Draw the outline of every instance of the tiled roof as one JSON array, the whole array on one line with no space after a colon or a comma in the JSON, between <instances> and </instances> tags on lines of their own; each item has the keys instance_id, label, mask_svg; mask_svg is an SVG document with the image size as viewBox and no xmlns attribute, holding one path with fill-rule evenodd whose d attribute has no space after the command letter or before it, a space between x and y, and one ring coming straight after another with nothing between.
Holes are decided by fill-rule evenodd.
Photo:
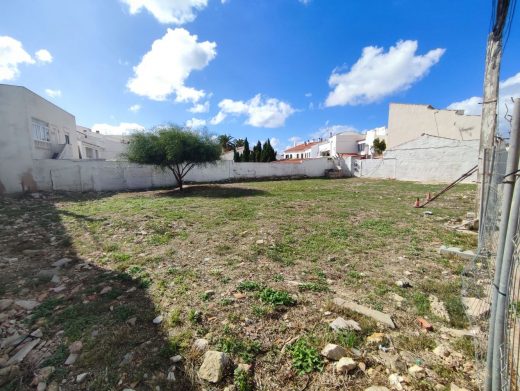
<instances>
[{"instance_id":1,"label":"tiled roof","mask_svg":"<svg viewBox=\"0 0 520 391\"><path fill-rule=\"evenodd\" d=\"M304 151L315 145L322 143L318 141L316 142L310 142L294 146L285 150L284 153L287 153Z\"/></svg>"}]
</instances>

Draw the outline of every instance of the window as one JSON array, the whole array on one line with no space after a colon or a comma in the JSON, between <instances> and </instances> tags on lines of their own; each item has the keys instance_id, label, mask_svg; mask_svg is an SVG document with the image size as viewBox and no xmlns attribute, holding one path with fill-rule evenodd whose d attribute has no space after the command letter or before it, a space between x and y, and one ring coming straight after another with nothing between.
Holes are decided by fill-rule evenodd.
<instances>
[{"instance_id":1,"label":"window","mask_svg":"<svg viewBox=\"0 0 520 391\"><path fill-rule=\"evenodd\" d=\"M85 150L86 158L89 159L93 159L94 157L94 150L92 148L86 147L85 146Z\"/></svg>"},{"instance_id":2,"label":"window","mask_svg":"<svg viewBox=\"0 0 520 391\"><path fill-rule=\"evenodd\" d=\"M358 144L358 152L364 152L365 150L366 143L365 145L365 143L362 143Z\"/></svg>"},{"instance_id":3,"label":"window","mask_svg":"<svg viewBox=\"0 0 520 391\"><path fill-rule=\"evenodd\" d=\"M70 144L70 139L68 134L66 134L65 137L65 142L66 144Z\"/></svg>"},{"instance_id":4,"label":"window","mask_svg":"<svg viewBox=\"0 0 520 391\"><path fill-rule=\"evenodd\" d=\"M49 124L42 121L36 119L32 119L32 127L33 139L39 141L41 141L50 142L49 129Z\"/></svg>"}]
</instances>

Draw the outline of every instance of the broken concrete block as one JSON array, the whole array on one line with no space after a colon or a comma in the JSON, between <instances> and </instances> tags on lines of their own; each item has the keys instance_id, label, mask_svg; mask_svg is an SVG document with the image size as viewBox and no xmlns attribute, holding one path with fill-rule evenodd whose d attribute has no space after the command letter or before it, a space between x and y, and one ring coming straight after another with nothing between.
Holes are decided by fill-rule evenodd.
<instances>
[{"instance_id":1,"label":"broken concrete block","mask_svg":"<svg viewBox=\"0 0 520 391\"><path fill-rule=\"evenodd\" d=\"M16 364L21 363L30 351L34 348L39 344L41 340L39 338L28 342L24 344L20 350L13 356L11 357L7 363L7 365Z\"/></svg>"},{"instance_id":2,"label":"broken concrete block","mask_svg":"<svg viewBox=\"0 0 520 391\"><path fill-rule=\"evenodd\" d=\"M334 304L358 313L365 316L370 317L378 322L382 323L386 325L391 328L396 328L394 323L389 315L376 310L371 309L367 307L351 302L345 300L340 298L334 298L333 300Z\"/></svg>"}]
</instances>

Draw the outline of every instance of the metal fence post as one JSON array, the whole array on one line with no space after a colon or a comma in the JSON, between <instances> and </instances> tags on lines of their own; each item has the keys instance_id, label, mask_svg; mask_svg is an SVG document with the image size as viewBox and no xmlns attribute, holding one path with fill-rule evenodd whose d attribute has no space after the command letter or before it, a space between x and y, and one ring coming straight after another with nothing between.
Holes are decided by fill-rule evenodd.
<instances>
[{"instance_id":1,"label":"metal fence post","mask_svg":"<svg viewBox=\"0 0 520 391\"><path fill-rule=\"evenodd\" d=\"M486 390L488 388L491 373L491 390L496 391L501 390L501 359L500 350L504 342L505 321L507 317L506 296L508 292L509 276L511 268L514 249L514 239L518 226L518 215L520 207L520 186L515 186L515 175L505 178L503 202L496 261L494 283L492 289L492 300L488 348ZM506 175L516 171L518 167L518 159L520 124L520 100L516 98L511 136L510 149L508 155Z\"/></svg>"}]
</instances>

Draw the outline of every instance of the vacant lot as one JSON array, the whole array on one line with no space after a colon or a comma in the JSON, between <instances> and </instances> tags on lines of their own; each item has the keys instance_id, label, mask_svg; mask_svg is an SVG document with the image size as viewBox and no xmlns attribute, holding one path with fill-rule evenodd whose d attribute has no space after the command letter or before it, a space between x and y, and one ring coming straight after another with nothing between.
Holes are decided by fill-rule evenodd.
<instances>
[{"instance_id":1,"label":"vacant lot","mask_svg":"<svg viewBox=\"0 0 520 391\"><path fill-rule=\"evenodd\" d=\"M45 380L50 389L60 383L63 389L107 390L112 389L221 389L235 383L238 390L249 390L251 378L258 390L364 389L372 385L389 386L389 374L400 373L404 388L430 390L455 383L461 387L475 388L471 364L472 342L440 331L442 327L461 329L468 327L460 300L460 276L464 262L441 257L436 250L443 244L475 249L476 237L446 228L447 221L462 217L473 208L475 186L462 184L428 207L432 216L412 207L415 198L439 190L443 186L357 179L325 180L320 179L195 186L186 188L184 192L158 191L113 194L53 195L0 200L0 299L36 299L41 304L30 312L12 304L0 317L0 338L41 329L40 345L18 366L19 374L3 386L10 390L28 388L38 367L55 366L54 372ZM235 363L252 363L250 378L231 369L218 385L203 382L196 376L204 353L192 346L197 337L208 340L210 349L229 353ZM360 315L335 306L331 300L338 296L390 314L397 327L392 330ZM329 341L349 349L349 356L362 365L344 375L336 372L333 363L318 354ZM338 316L358 321L362 331L347 330L335 332L327 325ZM438 297L449 314L449 320L431 313L430 295ZM59 268L58 278L40 271L65 256L73 261ZM64 365L74 341L81 341L83 346L74 365ZM433 332L422 331L415 318L426 317L435 327ZM450 361L431 351L441 343L450 353ZM371 343L366 338L377 332L385 333L379 342ZM423 372L409 376L408 367L419 365ZM411 287L405 288L395 285L398 280L410 281ZM170 356L182 355L181 363L171 363ZM162 322L156 325L151 321L161 314ZM87 372L85 379L76 380L76 376Z\"/></svg>"}]
</instances>

